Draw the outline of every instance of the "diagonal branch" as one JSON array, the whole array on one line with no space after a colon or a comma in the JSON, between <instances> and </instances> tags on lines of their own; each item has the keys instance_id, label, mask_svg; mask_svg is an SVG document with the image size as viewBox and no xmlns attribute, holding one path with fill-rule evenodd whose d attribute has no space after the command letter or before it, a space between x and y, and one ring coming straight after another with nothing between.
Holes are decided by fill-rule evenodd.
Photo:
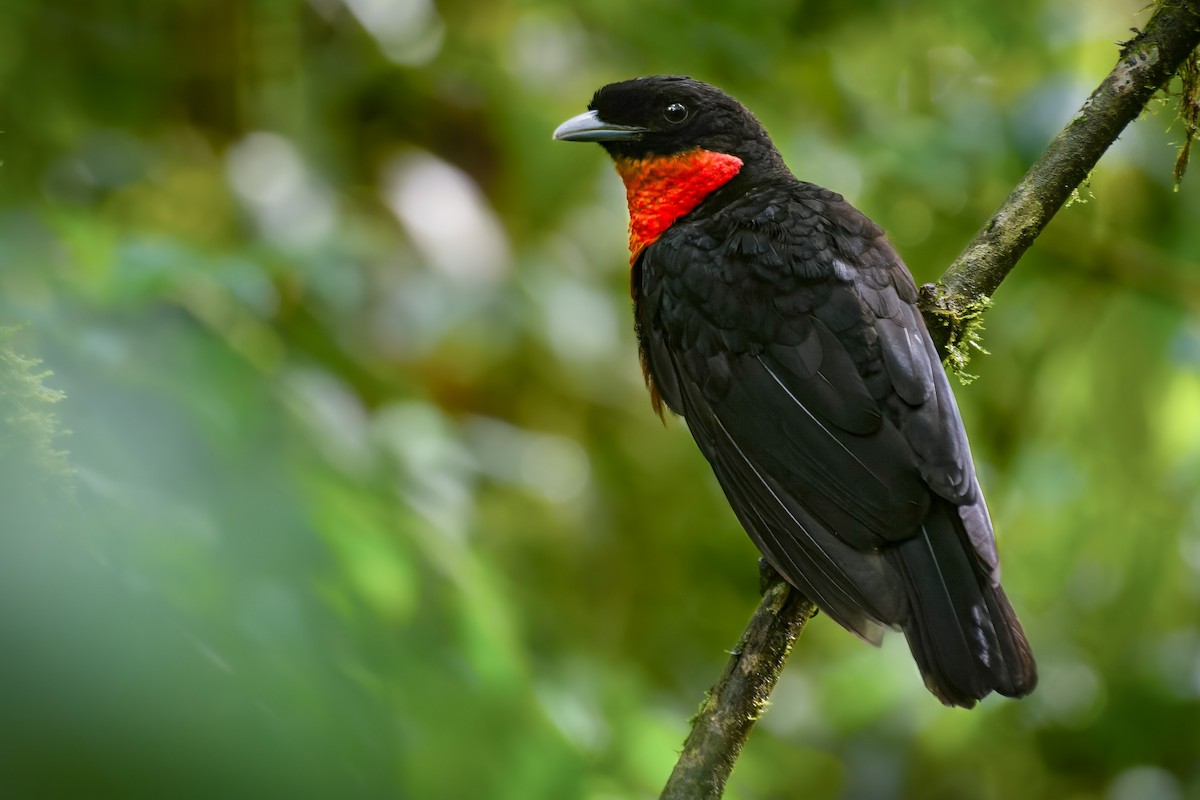
<instances>
[{"instance_id":1,"label":"diagonal branch","mask_svg":"<svg viewBox=\"0 0 1200 800\"><path fill-rule=\"evenodd\" d=\"M1024 177L994 215L944 274L940 283L922 286L922 308L938 346L953 350L969 333L970 324L993 292L1122 131L1200 46L1200 0L1161 0L1145 30L1123 46L1118 63ZM815 611L815 607L776 575L770 582L729 663L693 721L693 728L660 800L716 800L722 796L727 779L756 719L761 715L793 643Z\"/></svg>"},{"instance_id":2,"label":"diagonal branch","mask_svg":"<svg viewBox=\"0 0 1200 800\"><path fill-rule=\"evenodd\" d=\"M816 612L816 606L790 587L773 569L765 567L770 576L759 605L731 656L721 677L711 690L693 722L693 730L659 800L688 800L721 798L727 778L753 725L763 712L793 643L807 622Z\"/></svg>"},{"instance_id":3,"label":"diagonal branch","mask_svg":"<svg viewBox=\"0 0 1200 800\"><path fill-rule=\"evenodd\" d=\"M1200 0L1162 0L1143 32L1123 45L1117 64L1011 192L1002 205L945 272L940 283L922 286L922 307L931 332L940 348L960 342L964 327L962 317L975 313L981 300L991 295L1056 213L1072 195L1127 125L1138 117L1152 97L1173 78L1200 43Z\"/></svg>"}]
</instances>

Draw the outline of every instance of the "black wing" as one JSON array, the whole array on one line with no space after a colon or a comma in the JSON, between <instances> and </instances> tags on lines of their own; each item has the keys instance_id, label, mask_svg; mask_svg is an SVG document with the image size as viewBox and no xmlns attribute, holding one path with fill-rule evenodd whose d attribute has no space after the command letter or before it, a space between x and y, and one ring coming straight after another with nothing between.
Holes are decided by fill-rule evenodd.
<instances>
[{"instance_id":1,"label":"black wing","mask_svg":"<svg viewBox=\"0 0 1200 800\"><path fill-rule=\"evenodd\" d=\"M709 216L701 212L677 224L643 254L635 274L639 337L648 374L667 406L684 417L744 527L773 566L839 623L870 641L878 641L881 625L903 627L928 685L945 702L968 706L993 689L1009 695L1028 693L1036 679L1025 638L999 585L993 536L954 397L916 305L912 279L878 228L834 193L803 183L761 188Z\"/></svg>"}]
</instances>

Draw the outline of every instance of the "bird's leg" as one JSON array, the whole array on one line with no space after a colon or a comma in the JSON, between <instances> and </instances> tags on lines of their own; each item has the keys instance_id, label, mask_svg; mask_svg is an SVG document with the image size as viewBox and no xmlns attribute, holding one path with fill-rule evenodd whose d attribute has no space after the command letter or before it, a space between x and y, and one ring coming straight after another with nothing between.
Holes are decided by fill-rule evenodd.
<instances>
[{"instance_id":1,"label":"bird's leg","mask_svg":"<svg viewBox=\"0 0 1200 800\"><path fill-rule=\"evenodd\" d=\"M758 558L759 584L759 589L760 595L764 595L771 584L774 580L781 577L778 573L765 557Z\"/></svg>"},{"instance_id":2,"label":"bird's leg","mask_svg":"<svg viewBox=\"0 0 1200 800\"><path fill-rule=\"evenodd\" d=\"M760 557L758 561L759 579L759 590L761 596L765 596L773 583L776 581L786 583L786 579L767 561L765 557ZM795 596L804 597L793 587L789 587ZM810 616L815 616L819 613L819 609L814 608Z\"/></svg>"}]
</instances>

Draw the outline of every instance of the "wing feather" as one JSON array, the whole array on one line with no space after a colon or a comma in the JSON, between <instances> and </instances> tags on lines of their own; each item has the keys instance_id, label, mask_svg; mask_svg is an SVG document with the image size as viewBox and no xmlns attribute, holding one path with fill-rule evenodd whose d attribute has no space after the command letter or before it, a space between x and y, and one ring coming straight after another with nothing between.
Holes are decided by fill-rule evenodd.
<instances>
[{"instance_id":1,"label":"wing feather","mask_svg":"<svg viewBox=\"0 0 1200 800\"><path fill-rule=\"evenodd\" d=\"M644 252L635 268L635 311L646 370L667 406L683 416L743 526L770 563L839 623L868 641L878 641L882 626L903 627L929 687L947 704L969 705L992 690L1017 695L1032 690L1036 674L1026 641L1000 587L994 542L955 399L915 303L915 285L880 230L834 194L798 183L784 196L753 194L759 211L710 217L702 234L678 222Z\"/></svg>"}]
</instances>

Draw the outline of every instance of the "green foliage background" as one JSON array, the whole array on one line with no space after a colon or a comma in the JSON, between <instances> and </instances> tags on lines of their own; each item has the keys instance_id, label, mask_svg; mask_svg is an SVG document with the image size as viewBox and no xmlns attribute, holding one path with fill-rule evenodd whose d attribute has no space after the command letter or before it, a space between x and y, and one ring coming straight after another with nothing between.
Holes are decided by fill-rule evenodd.
<instances>
[{"instance_id":1,"label":"green foliage background","mask_svg":"<svg viewBox=\"0 0 1200 800\"><path fill-rule=\"evenodd\" d=\"M599 148L551 143L552 127L582 109L598 85L642 73L688 73L722 86L757 110L798 175L840 190L888 229L920 281L939 274L1116 59L1116 43L1150 14L1134 0L780 2L356 0L6 0L0 47L0 327L0 535L0 784L6 797L624 798L657 796L699 701L757 600L756 557L681 423L658 424L641 389L629 316L622 188ZM1179 130L1172 105L1159 103L1127 133L994 298L976 383L958 392L998 529L1007 585L1041 661L1042 687L1023 702L992 698L970 713L944 709L923 689L900 636L872 650L820 617L809 628L731 780L728 798L1200 798L1200 183L1170 184Z\"/></svg>"}]
</instances>

